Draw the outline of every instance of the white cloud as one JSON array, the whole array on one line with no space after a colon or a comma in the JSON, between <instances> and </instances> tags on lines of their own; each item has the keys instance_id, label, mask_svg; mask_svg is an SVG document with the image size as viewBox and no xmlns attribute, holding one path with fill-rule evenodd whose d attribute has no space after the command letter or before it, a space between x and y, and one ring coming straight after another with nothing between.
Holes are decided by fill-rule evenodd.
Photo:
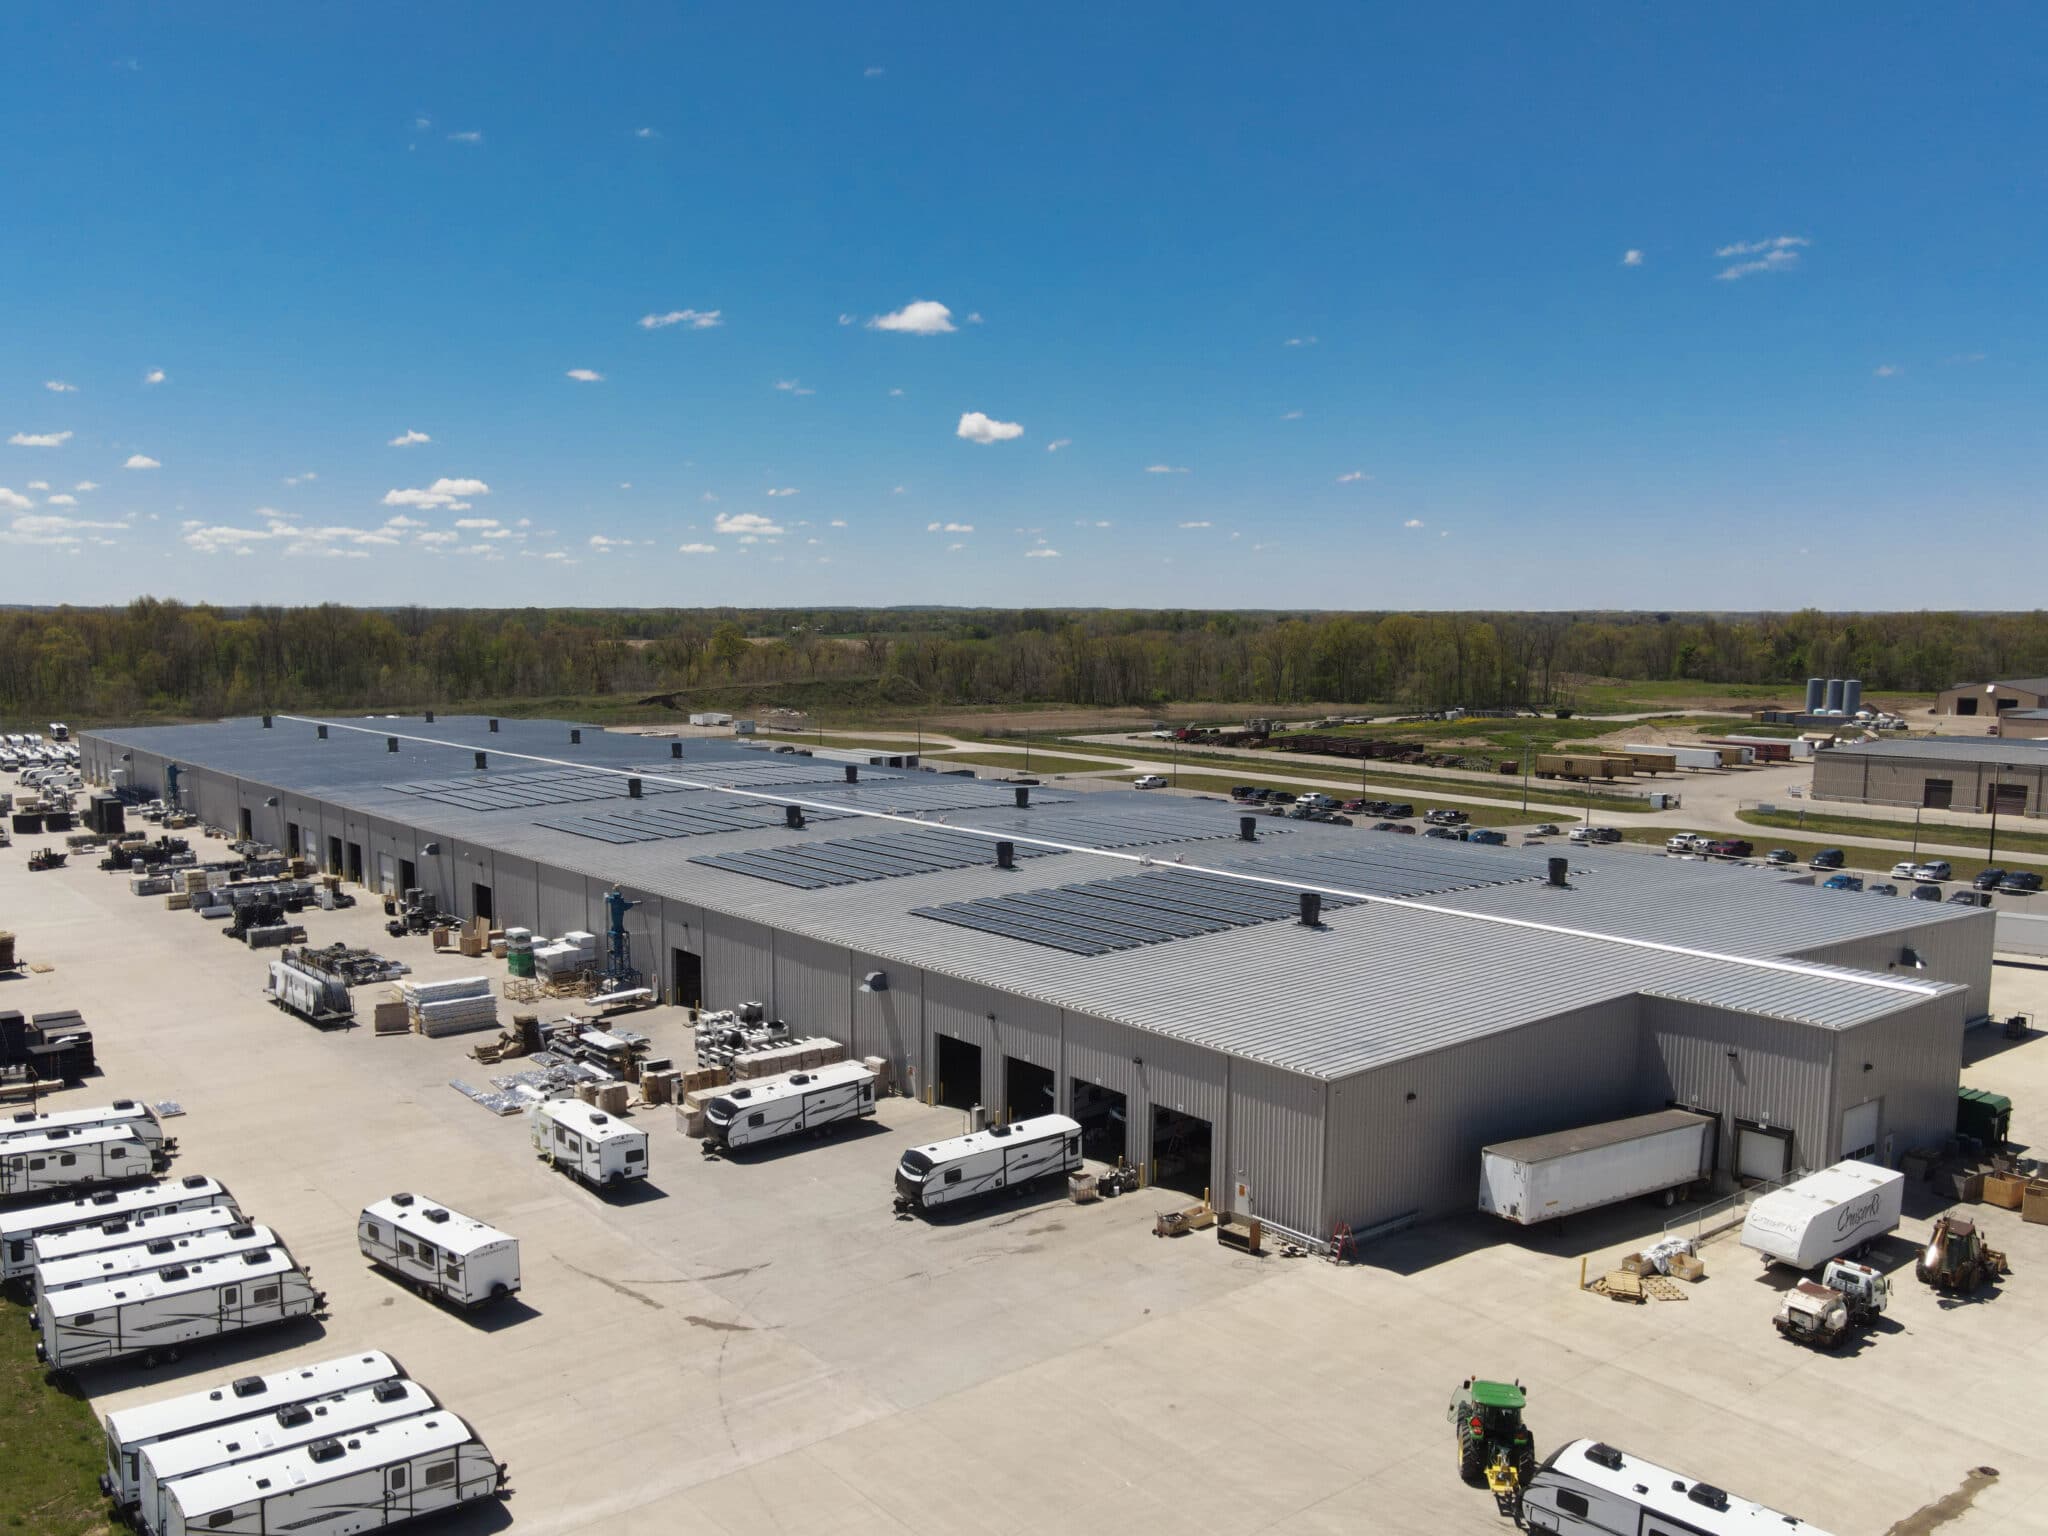
<instances>
[{"instance_id":1,"label":"white cloud","mask_svg":"<svg viewBox=\"0 0 2048 1536\"><path fill-rule=\"evenodd\" d=\"M45 389L56 393L64 393L77 392L77 386L64 381L56 380L49 380L44 383Z\"/></svg>"},{"instance_id":2,"label":"white cloud","mask_svg":"<svg viewBox=\"0 0 2048 1536\"><path fill-rule=\"evenodd\" d=\"M899 387L892 387L888 392L889 396L893 398L904 396L904 390Z\"/></svg>"},{"instance_id":3,"label":"white cloud","mask_svg":"<svg viewBox=\"0 0 2048 1536\"><path fill-rule=\"evenodd\" d=\"M1644 262L1644 253L1638 249L1631 248L1625 251L1621 259L1621 265L1628 267L1641 267Z\"/></svg>"},{"instance_id":4,"label":"white cloud","mask_svg":"<svg viewBox=\"0 0 2048 1536\"><path fill-rule=\"evenodd\" d=\"M16 492L7 487L0 486L0 508L27 511L33 508L34 503L31 498Z\"/></svg>"},{"instance_id":5,"label":"white cloud","mask_svg":"<svg viewBox=\"0 0 2048 1536\"><path fill-rule=\"evenodd\" d=\"M863 73L865 78L877 78L882 76L886 73L884 67L878 66L869 66L864 69Z\"/></svg>"},{"instance_id":6,"label":"white cloud","mask_svg":"<svg viewBox=\"0 0 2048 1536\"><path fill-rule=\"evenodd\" d=\"M468 531L496 528L500 526L499 520L492 518L461 518L456 520L454 526L458 529Z\"/></svg>"},{"instance_id":7,"label":"white cloud","mask_svg":"<svg viewBox=\"0 0 2048 1536\"><path fill-rule=\"evenodd\" d=\"M1903 371L1899 366L1891 364L1881 364L1874 369L1874 376L1880 378L1891 378L1897 376Z\"/></svg>"},{"instance_id":8,"label":"white cloud","mask_svg":"<svg viewBox=\"0 0 2048 1536\"><path fill-rule=\"evenodd\" d=\"M849 525L845 519L833 519L829 524L830 527L837 528L844 528Z\"/></svg>"},{"instance_id":9,"label":"white cloud","mask_svg":"<svg viewBox=\"0 0 2048 1536\"><path fill-rule=\"evenodd\" d=\"M955 433L962 439L986 445L1021 437L1024 429L1020 423L998 421L978 411L962 414Z\"/></svg>"},{"instance_id":10,"label":"white cloud","mask_svg":"<svg viewBox=\"0 0 2048 1536\"><path fill-rule=\"evenodd\" d=\"M164 383L167 379L167 373L161 368L155 368L146 373L143 380L144 384L152 386Z\"/></svg>"},{"instance_id":11,"label":"white cloud","mask_svg":"<svg viewBox=\"0 0 2048 1536\"><path fill-rule=\"evenodd\" d=\"M432 119L423 115L417 115L413 122L413 126L416 131L424 131L432 128Z\"/></svg>"},{"instance_id":12,"label":"white cloud","mask_svg":"<svg viewBox=\"0 0 2048 1536\"><path fill-rule=\"evenodd\" d=\"M123 468L131 470L153 470L161 467L161 463L152 457L139 453L130 456L124 463Z\"/></svg>"},{"instance_id":13,"label":"white cloud","mask_svg":"<svg viewBox=\"0 0 2048 1536\"><path fill-rule=\"evenodd\" d=\"M603 381L604 376L595 370L587 368L576 368L566 371L566 378L580 382L599 382Z\"/></svg>"},{"instance_id":14,"label":"white cloud","mask_svg":"<svg viewBox=\"0 0 2048 1536\"><path fill-rule=\"evenodd\" d=\"M1060 438L1047 443L1047 452L1057 452L1073 443L1071 438Z\"/></svg>"},{"instance_id":15,"label":"white cloud","mask_svg":"<svg viewBox=\"0 0 2048 1536\"><path fill-rule=\"evenodd\" d=\"M628 481L619 483L619 489L624 490L629 490L633 489L633 482Z\"/></svg>"},{"instance_id":16,"label":"white cloud","mask_svg":"<svg viewBox=\"0 0 2048 1536\"><path fill-rule=\"evenodd\" d=\"M522 542L529 538L528 534L501 527L493 527L480 532L480 539L494 541L508 540Z\"/></svg>"},{"instance_id":17,"label":"white cloud","mask_svg":"<svg viewBox=\"0 0 2048 1536\"><path fill-rule=\"evenodd\" d=\"M298 475L285 477L282 482L287 486L296 486L303 483L310 482L318 478L317 473L308 471Z\"/></svg>"},{"instance_id":18,"label":"white cloud","mask_svg":"<svg viewBox=\"0 0 2048 1536\"><path fill-rule=\"evenodd\" d=\"M1197 529L1207 529L1213 527L1213 523L1207 520L1181 521L1177 526L1182 530Z\"/></svg>"},{"instance_id":19,"label":"white cloud","mask_svg":"<svg viewBox=\"0 0 2048 1536\"><path fill-rule=\"evenodd\" d=\"M514 526L521 529L527 529L531 527L531 519L523 517L516 520Z\"/></svg>"},{"instance_id":20,"label":"white cloud","mask_svg":"<svg viewBox=\"0 0 2048 1536\"><path fill-rule=\"evenodd\" d=\"M644 140L660 139L661 135L658 130L650 126L643 126L634 130L634 137Z\"/></svg>"},{"instance_id":21,"label":"white cloud","mask_svg":"<svg viewBox=\"0 0 2048 1536\"><path fill-rule=\"evenodd\" d=\"M765 494L771 498L788 497L799 494L798 488L784 487L782 488L769 488Z\"/></svg>"},{"instance_id":22,"label":"white cloud","mask_svg":"<svg viewBox=\"0 0 2048 1536\"><path fill-rule=\"evenodd\" d=\"M429 526L425 521L410 518L401 513L394 515L386 520L384 526L391 528L406 529L421 529Z\"/></svg>"},{"instance_id":23,"label":"white cloud","mask_svg":"<svg viewBox=\"0 0 2048 1536\"><path fill-rule=\"evenodd\" d=\"M928 525L928 531L937 531L952 534L969 534L975 531L975 525L956 521L950 521L942 523L933 523Z\"/></svg>"},{"instance_id":24,"label":"white cloud","mask_svg":"<svg viewBox=\"0 0 2048 1536\"><path fill-rule=\"evenodd\" d=\"M432 442L429 434L412 429L408 429L401 434L389 440L388 446L401 447Z\"/></svg>"},{"instance_id":25,"label":"white cloud","mask_svg":"<svg viewBox=\"0 0 2048 1536\"><path fill-rule=\"evenodd\" d=\"M451 142L474 145L483 143L484 136L481 131L468 130L450 133L448 137Z\"/></svg>"},{"instance_id":26,"label":"white cloud","mask_svg":"<svg viewBox=\"0 0 2048 1536\"><path fill-rule=\"evenodd\" d=\"M51 488L49 482L39 479L26 482L26 488L30 490L47 492Z\"/></svg>"},{"instance_id":27,"label":"white cloud","mask_svg":"<svg viewBox=\"0 0 2048 1536\"><path fill-rule=\"evenodd\" d=\"M1149 474L1185 474L1190 472L1185 466L1174 466L1161 463L1146 466L1145 472Z\"/></svg>"},{"instance_id":28,"label":"white cloud","mask_svg":"<svg viewBox=\"0 0 2048 1536\"><path fill-rule=\"evenodd\" d=\"M11 445L27 447L59 447L72 438L74 433L68 430L58 432L37 434L18 432L12 434L8 440Z\"/></svg>"},{"instance_id":29,"label":"white cloud","mask_svg":"<svg viewBox=\"0 0 2048 1536\"><path fill-rule=\"evenodd\" d=\"M717 547L713 544L699 542L695 543L686 543L678 547L678 553L695 555L700 554L712 554L717 552Z\"/></svg>"},{"instance_id":30,"label":"white cloud","mask_svg":"<svg viewBox=\"0 0 2048 1536\"><path fill-rule=\"evenodd\" d=\"M81 533L93 530L126 530L130 525L126 522L103 522L84 520L56 514L16 516L0 529L0 542L28 545L74 547L82 543ZM0 507L27 506L26 500L0 488ZM116 542L94 534L91 541L100 545Z\"/></svg>"},{"instance_id":31,"label":"white cloud","mask_svg":"<svg viewBox=\"0 0 2048 1536\"><path fill-rule=\"evenodd\" d=\"M643 329L656 330L681 325L693 330L700 330L719 327L722 323L722 310L699 311L692 309L684 309L658 314L650 313L641 317L637 323Z\"/></svg>"},{"instance_id":32,"label":"white cloud","mask_svg":"<svg viewBox=\"0 0 2048 1536\"><path fill-rule=\"evenodd\" d=\"M398 507L460 509L467 505L466 499L489 494L489 486L477 479L444 477L435 481L432 486L424 489L412 488L388 490L382 499L382 505Z\"/></svg>"},{"instance_id":33,"label":"white cloud","mask_svg":"<svg viewBox=\"0 0 2048 1536\"><path fill-rule=\"evenodd\" d=\"M983 317L981 313L977 311L970 311L966 318L969 324L978 325L983 324Z\"/></svg>"},{"instance_id":34,"label":"white cloud","mask_svg":"<svg viewBox=\"0 0 2048 1536\"><path fill-rule=\"evenodd\" d=\"M1422 520L1411 518L1404 522L1403 527L1409 529L1422 529L1425 525Z\"/></svg>"},{"instance_id":35,"label":"white cloud","mask_svg":"<svg viewBox=\"0 0 2048 1536\"><path fill-rule=\"evenodd\" d=\"M1361 471L1354 470L1340 475L1335 483L1342 484L1356 483L1370 480L1372 477Z\"/></svg>"},{"instance_id":36,"label":"white cloud","mask_svg":"<svg viewBox=\"0 0 2048 1536\"><path fill-rule=\"evenodd\" d=\"M780 537L786 530L766 515L749 512L736 513L719 513L714 520L714 528L718 533L730 536L753 537Z\"/></svg>"},{"instance_id":37,"label":"white cloud","mask_svg":"<svg viewBox=\"0 0 2048 1536\"><path fill-rule=\"evenodd\" d=\"M1287 338L1283 345L1289 347L1315 346L1318 342L1318 338L1313 335Z\"/></svg>"},{"instance_id":38,"label":"white cloud","mask_svg":"<svg viewBox=\"0 0 2048 1536\"><path fill-rule=\"evenodd\" d=\"M955 330L950 309L944 303L919 299L910 302L897 311L872 317L866 324L871 329L917 335L936 335L950 333Z\"/></svg>"},{"instance_id":39,"label":"white cloud","mask_svg":"<svg viewBox=\"0 0 2048 1536\"><path fill-rule=\"evenodd\" d=\"M967 545L962 542L955 542L947 546L947 552L959 552L966 549Z\"/></svg>"},{"instance_id":40,"label":"white cloud","mask_svg":"<svg viewBox=\"0 0 2048 1536\"><path fill-rule=\"evenodd\" d=\"M60 493L46 498L46 504L54 506L77 506L77 500L72 494Z\"/></svg>"},{"instance_id":41,"label":"white cloud","mask_svg":"<svg viewBox=\"0 0 2048 1536\"><path fill-rule=\"evenodd\" d=\"M1716 274L1718 280L1736 280L1758 273L1789 270L1797 266L1801 249L1811 245L1806 237L1779 236L1763 240L1736 243L1717 248L1714 254L1719 259L1742 258Z\"/></svg>"},{"instance_id":42,"label":"white cloud","mask_svg":"<svg viewBox=\"0 0 2048 1536\"><path fill-rule=\"evenodd\" d=\"M891 488L891 495L902 495L907 493L907 487L903 485L897 485Z\"/></svg>"},{"instance_id":43,"label":"white cloud","mask_svg":"<svg viewBox=\"0 0 2048 1536\"><path fill-rule=\"evenodd\" d=\"M86 479L75 484L73 489L81 493L94 491L99 488L98 483Z\"/></svg>"},{"instance_id":44,"label":"white cloud","mask_svg":"<svg viewBox=\"0 0 2048 1536\"><path fill-rule=\"evenodd\" d=\"M798 379L779 379L774 386L777 391L785 392L800 396L807 396L815 394L815 389L802 385Z\"/></svg>"},{"instance_id":45,"label":"white cloud","mask_svg":"<svg viewBox=\"0 0 2048 1536\"><path fill-rule=\"evenodd\" d=\"M635 541L628 539L619 539L600 534L593 534L587 540L589 547L600 552L607 552L612 548L632 546Z\"/></svg>"},{"instance_id":46,"label":"white cloud","mask_svg":"<svg viewBox=\"0 0 2048 1536\"><path fill-rule=\"evenodd\" d=\"M1056 549L1045 547L1039 547L1026 551L1025 558L1060 558L1060 552Z\"/></svg>"},{"instance_id":47,"label":"white cloud","mask_svg":"<svg viewBox=\"0 0 2048 1536\"><path fill-rule=\"evenodd\" d=\"M310 526L293 521L289 516L267 507L257 509L253 516L261 521L261 527L243 527L186 521L182 529L183 543L202 553L248 554L257 544L271 543L281 546L284 555L335 558L366 558L371 548L397 546L402 540L402 530L386 526L368 529L345 526Z\"/></svg>"},{"instance_id":48,"label":"white cloud","mask_svg":"<svg viewBox=\"0 0 2048 1536\"><path fill-rule=\"evenodd\" d=\"M1302 419L1304 414L1301 410L1297 409L1283 413L1280 419L1284 421L1292 421Z\"/></svg>"}]
</instances>

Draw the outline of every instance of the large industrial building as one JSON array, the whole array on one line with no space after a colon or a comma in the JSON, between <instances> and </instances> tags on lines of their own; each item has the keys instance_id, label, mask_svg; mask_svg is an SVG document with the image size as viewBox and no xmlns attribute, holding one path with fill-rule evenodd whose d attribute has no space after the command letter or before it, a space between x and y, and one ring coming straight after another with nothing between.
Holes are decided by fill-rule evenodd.
<instances>
[{"instance_id":1,"label":"large industrial building","mask_svg":"<svg viewBox=\"0 0 2048 1536\"><path fill-rule=\"evenodd\" d=\"M2013 710L2038 710L2048 706L2048 678L2035 677L1980 683L1959 684L1945 690L1938 696L1934 712L1941 716L1996 718Z\"/></svg>"},{"instance_id":2,"label":"large industrial building","mask_svg":"<svg viewBox=\"0 0 2048 1536\"><path fill-rule=\"evenodd\" d=\"M1970 737L1933 737L1886 740L1838 746L1815 756L1812 792L1814 799L2037 816L2048 806L2048 742Z\"/></svg>"},{"instance_id":3,"label":"large industrial building","mask_svg":"<svg viewBox=\"0 0 2048 1536\"><path fill-rule=\"evenodd\" d=\"M1143 1162L1157 1178L1310 1235L1474 1208L1481 1145L1677 1104L1717 1115L1721 1169L1762 1176L1854 1153L1891 1160L1952 1130L1963 1028L1987 1012L1994 914L1814 888L1763 870L1657 859L1617 848L1576 849L1555 869L1546 851L1488 847L1259 817L1212 799L1010 786L712 741L671 741L535 720L284 717L92 732L81 740L90 777L178 799L208 823L269 842L374 888L424 887L452 911L552 933L604 927L604 894L615 885L639 904L627 915L634 960L667 998L719 1008L756 1000L797 1027L887 1059L913 1093L1015 1117L1055 1109L1084 1121L1093 1155Z\"/></svg>"}]
</instances>

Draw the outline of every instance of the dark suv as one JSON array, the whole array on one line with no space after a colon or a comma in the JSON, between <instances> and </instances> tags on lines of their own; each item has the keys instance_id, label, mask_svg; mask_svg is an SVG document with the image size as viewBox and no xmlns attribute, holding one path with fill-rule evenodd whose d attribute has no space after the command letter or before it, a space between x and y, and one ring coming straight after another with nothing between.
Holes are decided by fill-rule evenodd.
<instances>
[{"instance_id":1,"label":"dark suv","mask_svg":"<svg viewBox=\"0 0 2048 1536\"><path fill-rule=\"evenodd\" d=\"M1399 802L1389 802L1380 809L1379 814L1390 819L1403 819L1413 817L1415 813L1412 804Z\"/></svg>"},{"instance_id":2,"label":"dark suv","mask_svg":"<svg viewBox=\"0 0 2048 1536\"><path fill-rule=\"evenodd\" d=\"M1999 891L2009 894L2036 894L2042 889L2043 883L2041 874L2030 871L2013 871L2005 874L2000 883Z\"/></svg>"},{"instance_id":3,"label":"dark suv","mask_svg":"<svg viewBox=\"0 0 2048 1536\"><path fill-rule=\"evenodd\" d=\"M2009 871L1996 867L1988 867L1978 872L1973 881L1974 890L1987 891L1996 889L2008 875Z\"/></svg>"},{"instance_id":4,"label":"dark suv","mask_svg":"<svg viewBox=\"0 0 2048 1536\"><path fill-rule=\"evenodd\" d=\"M1845 853L1839 849L1825 849L1817 851L1809 865L1810 869L1817 871L1843 869L1845 862Z\"/></svg>"}]
</instances>

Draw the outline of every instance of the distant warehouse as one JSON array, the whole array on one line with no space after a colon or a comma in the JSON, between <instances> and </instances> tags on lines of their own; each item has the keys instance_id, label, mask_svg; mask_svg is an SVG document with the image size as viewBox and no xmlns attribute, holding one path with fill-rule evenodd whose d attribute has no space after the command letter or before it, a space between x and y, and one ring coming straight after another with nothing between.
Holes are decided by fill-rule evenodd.
<instances>
[{"instance_id":1,"label":"distant warehouse","mask_svg":"<svg viewBox=\"0 0 2048 1536\"><path fill-rule=\"evenodd\" d=\"M1890 740L1838 746L1815 757L1812 795L1816 799L2040 816L2048 804L2048 741L1994 739L1975 737L1939 737Z\"/></svg>"},{"instance_id":2,"label":"distant warehouse","mask_svg":"<svg viewBox=\"0 0 2048 1536\"><path fill-rule=\"evenodd\" d=\"M1253 817L1215 800L1015 786L753 748L728 740L654 741L554 721L279 718L89 733L81 749L90 776L155 796L170 786L207 822L267 841L372 888L424 887L448 910L551 933L604 926L604 894L615 884L640 903L627 916L635 962L667 999L721 1008L755 1000L799 1029L882 1058L918 1096L1016 1119L1054 1109L1083 1123L1090 1156L1140 1163L1153 1178L1310 1235L1475 1208L1481 1146L1679 1105L1713 1117L1716 1166L1761 1177L1854 1155L1890 1161L1953 1130L1963 1027L1987 1011L1994 913L1815 889L1764 870L1662 860L1617 848L1524 851Z\"/></svg>"},{"instance_id":3,"label":"distant warehouse","mask_svg":"<svg viewBox=\"0 0 2048 1536\"><path fill-rule=\"evenodd\" d=\"M1957 684L1939 694L1934 713L1942 716L1996 718L2014 710L2039 710L2048 707L2048 678L2035 677L1980 683Z\"/></svg>"}]
</instances>

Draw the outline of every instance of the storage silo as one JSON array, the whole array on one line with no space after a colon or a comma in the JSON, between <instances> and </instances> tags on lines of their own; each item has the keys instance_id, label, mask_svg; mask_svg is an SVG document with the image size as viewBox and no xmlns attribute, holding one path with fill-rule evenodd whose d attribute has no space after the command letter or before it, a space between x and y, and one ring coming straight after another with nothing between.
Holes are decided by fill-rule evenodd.
<instances>
[{"instance_id":1,"label":"storage silo","mask_svg":"<svg viewBox=\"0 0 2048 1536\"><path fill-rule=\"evenodd\" d=\"M1853 716L1862 708L1862 685L1859 679L1852 678L1845 681L1844 690L1843 710L1848 715Z\"/></svg>"},{"instance_id":2,"label":"storage silo","mask_svg":"<svg viewBox=\"0 0 2048 1536\"><path fill-rule=\"evenodd\" d=\"M1823 706L1826 686L1825 678L1811 677L1806 681L1806 688L1804 712L1810 715L1818 713Z\"/></svg>"},{"instance_id":3,"label":"storage silo","mask_svg":"<svg viewBox=\"0 0 2048 1536\"><path fill-rule=\"evenodd\" d=\"M1825 709L1828 714L1838 714L1842 712L1845 693L1844 679L1832 678L1827 680Z\"/></svg>"}]
</instances>

